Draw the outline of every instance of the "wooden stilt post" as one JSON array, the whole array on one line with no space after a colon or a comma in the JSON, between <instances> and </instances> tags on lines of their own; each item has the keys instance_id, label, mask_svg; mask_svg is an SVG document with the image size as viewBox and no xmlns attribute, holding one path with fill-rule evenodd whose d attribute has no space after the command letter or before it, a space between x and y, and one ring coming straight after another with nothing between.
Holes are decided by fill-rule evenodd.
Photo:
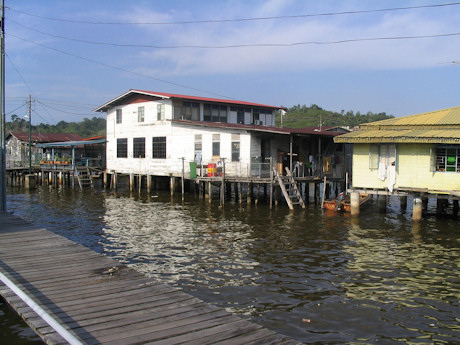
<instances>
[{"instance_id":1,"label":"wooden stilt post","mask_svg":"<svg viewBox=\"0 0 460 345\"><path fill-rule=\"evenodd\" d=\"M209 203L213 202L212 201L212 183L210 182L208 182L208 194L207 196L209 200Z\"/></svg>"},{"instance_id":2,"label":"wooden stilt post","mask_svg":"<svg viewBox=\"0 0 460 345\"><path fill-rule=\"evenodd\" d=\"M401 196L400 199L400 206L402 211L406 211L407 207L407 196Z\"/></svg>"},{"instance_id":3,"label":"wooden stilt post","mask_svg":"<svg viewBox=\"0 0 460 345\"><path fill-rule=\"evenodd\" d=\"M147 192L150 193L152 189L152 176L149 174L147 174L146 176L147 182L146 180L147 188Z\"/></svg>"},{"instance_id":4,"label":"wooden stilt post","mask_svg":"<svg viewBox=\"0 0 460 345\"><path fill-rule=\"evenodd\" d=\"M269 193L270 199L269 201L270 205L270 209L272 209L273 205L273 179L274 181L273 166L272 157L270 157L270 174Z\"/></svg>"},{"instance_id":5,"label":"wooden stilt post","mask_svg":"<svg viewBox=\"0 0 460 345\"><path fill-rule=\"evenodd\" d=\"M134 175L135 174L131 173L129 175L129 191L132 192L134 187Z\"/></svg>"},{"instance_id":6,"label":"wooden stilt post","mask_svg":"<svg viewBox=\"0 0 460 345\"><path fill-rule=\"evenodd\" d=\"M175 178L174 176L170 176L170 193L172 197L174 195L175 183Z\"/></svg>"},{"instance_id":7,"label":"wooden stilt post","mask_svg":"<svg viewBox=\"0 0 460 345\"><path fill-rule=\"evenodd\" d=\"M247 203L250 204L252 203L253 189L253 185L250 181L248 184L247 195Z\"/></svg>"},{"instance_id":8,"label":"wooden stilt post","mask_svg":"<svg viewBox=\"0 0 460 345\"><path fill-rule=\"evenodd\" d=\"M456 219L457 219L459 211L459 200L453 200L453 209L452 207L453 213L453 218Z\"/></svg>"},{"instance_id":9,"label":"wooden stilt post","mask_svg":"<svg viewBox=\"0 0 460 345\"><path fill-rule=\"evenodd\" d=\"M378 203L379 211L383 213L387 212L386 211L387 201L387 196L385 195L378 195Z\"/></svg>"},{"instance_id":10,"label":"wooden stilt post","mask_svg":"<svg viewBox=\"0 0 460 345\"><path fill-rule=\"evenodd\" d=\"M238 193L239 203L241 204L243 202L242 191L242 183L240 182L238 182Z\"/></svg>"},{"instance_id":11,"label":"wooden stilt post","mask_svg":"<svg viewBox=\"0 0 460 345\"><path fill-rule=\"evenodd\" d=\"M184 200L185 190L185 164L184 166L185 157L182 157L182 170L181 187L182 201Z\"/></svg>"}]
</instances>

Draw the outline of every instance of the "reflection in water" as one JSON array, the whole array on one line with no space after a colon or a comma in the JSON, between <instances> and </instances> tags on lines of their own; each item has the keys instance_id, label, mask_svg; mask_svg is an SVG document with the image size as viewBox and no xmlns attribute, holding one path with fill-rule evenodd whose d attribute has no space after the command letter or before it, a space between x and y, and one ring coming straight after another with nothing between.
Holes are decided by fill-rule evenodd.
<instances>
[{"instance_id":1,"label":"reflection in water","mask_svg":"<svg viewBox=\"0 0 460 345\"><path fill-rule=\"evenodd\" d=\"M28 195L20 193L9 195L9 203L16 214L129 265L146 274L183 289L210 303L218 305L270 328L307 343L329 344L344 343L413 343L454 342L460 339L459 270L460 244L458 238L458 222L428 219L413 225L409 214L400 214L398 200L390 202L386 214L377 213L372 204L361 212L361 217L357 220L346 214L323 211L313 206L292 212L286 207L270 209L265 205L250 206L230 203L223 208L187 195L184 201L164 193L141 197L120 192L116 195L95 191L87 193L43 188Z\"/></svg>"}]
</instances>

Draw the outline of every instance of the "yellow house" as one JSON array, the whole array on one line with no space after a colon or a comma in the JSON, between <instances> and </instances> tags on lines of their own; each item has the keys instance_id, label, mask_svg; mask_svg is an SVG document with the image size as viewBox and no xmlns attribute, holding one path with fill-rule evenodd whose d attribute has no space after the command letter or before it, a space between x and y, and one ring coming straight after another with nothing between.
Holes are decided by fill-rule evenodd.
<instances>
[{"instance_id":1,"label":"yellow house","mask_svg":"<svg viewBox=\"0 0 460 345\"><path fill-rule=\"evenodd\" d=\"M369 123L361 125L359 130L335 137L334 142L339 143L353 143L352 187L352 191L376 194L413 195L417 196L456 200L460 199L460 106L441 110L408 116Z\"/></svg>"}]
</instances>

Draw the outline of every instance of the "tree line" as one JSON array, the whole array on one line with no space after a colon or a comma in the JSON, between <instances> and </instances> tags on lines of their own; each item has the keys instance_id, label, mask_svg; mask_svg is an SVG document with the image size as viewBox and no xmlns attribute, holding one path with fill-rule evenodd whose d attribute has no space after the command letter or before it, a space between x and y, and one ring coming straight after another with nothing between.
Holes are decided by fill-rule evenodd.
<instances>
[{"instance_id":1,"label":"tree line","mask_svg":"<svg viewBox=\"0 0 460 345\"><path fill-rule=\"evenodd\" d=\"M361 124L371 122L393 118L394 116L388 115L384 112L378 113L367 112L365 115L359 112L347 111L343 110L339 113L322 109L322 108L315 104L308 106L299 104L288 108L286 114L283 116L282 123L280 114L276 114L276 125L291 128L311 127L328 126L348 126L352 128ZM71 122L61 121L54 125L48 124L31 125L32 132L37 133L71 133L78 134L84 138L102 135L106 135L106 119L101 117L94 117L90 119L85 117L82 122ZM16 115L11 115L11 122L6 122L5 126L7 131L16 132L28 132L28 122Z\"/></svg>"},{"instance_id":2,"label":"tree line","mask_svg":"<svg viewBox=\"0 0 460 345\"><path fill-rule=\"evenodd\" d=\"M93 137L95 136L106 135L106 118L94 117L90 119L86 118L79 122L71 122L61 121L54 125L42 123L38 125L32 125L30 130L34 133L53 133L78 134L83 138ZM11 115L11 121L4 124L7 131L16 132L28 132L29 128L29 122L15 115Z\"/></svg>"},{"instance_id":3,"label":"tree line","mask_svg":"<svg viewBox=\"0 0 460 345\"><path fill-rule=\"evenodd\" d=\"M322 109L322 108L315 104L308 106L299 104L288 108L286 113L283 117L282 122L283 127L297 128L306 127L319 127L320 125L325 126L348 126L352 128L361 124L393 118L393 115L388 115L384 112L378 113L367 112L366 114L362 114L359 112L347 111L343 110L339 113ZM276 121L276 125L281 126L281 116L277 114Z\"/></svg>"}]
</instances>

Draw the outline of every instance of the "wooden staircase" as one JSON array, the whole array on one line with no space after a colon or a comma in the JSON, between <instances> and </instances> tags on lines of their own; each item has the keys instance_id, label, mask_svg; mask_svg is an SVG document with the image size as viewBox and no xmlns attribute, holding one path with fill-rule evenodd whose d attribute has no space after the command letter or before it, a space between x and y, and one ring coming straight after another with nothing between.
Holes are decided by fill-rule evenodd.
<instances>
[{"instance_id":1,"label":"wooden staircase","mask_svg":"<svg viewBox=\"0 0 460 345\"><path fill-rule=\"evenodd\" d=\"M279 175L275 168L274 171L274 175L278 182L282 191L284 197L290 209L293 210L296 205L300 205L302 208L306 208L305 204L300 191L294 178L289 168L285 167L287 175L285 176Z\"/></svg>"},{"instance_id":2,"label":"wooden staircase","mask_svg":"<svg viewBox=\"0 0 460 345\"><path fill-rule=\"evenodd\" d=\"M93 181L91 172L89 168L90 167L75 167L75 172L74 176L76 176L79 185L81 190L85 187L88 187L93 188Z\"/></svg>"}]
</instances>

